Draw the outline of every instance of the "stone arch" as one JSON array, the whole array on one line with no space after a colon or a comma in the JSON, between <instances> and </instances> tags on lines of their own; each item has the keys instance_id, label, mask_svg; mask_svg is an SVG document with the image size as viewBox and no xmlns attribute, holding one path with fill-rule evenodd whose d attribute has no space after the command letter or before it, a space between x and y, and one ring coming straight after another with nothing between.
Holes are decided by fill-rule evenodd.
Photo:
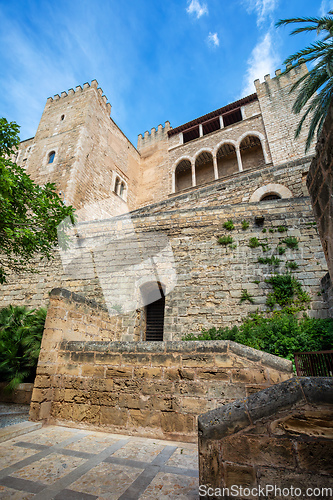
<instances>
[{"instance_id":1,"label":"stone arch","mask_svg":"<svg viewBox=\"0 0 333 500\"><path fill-rule=\"evenodd\" d=\"M220 144L216 152L216 156L218 172L218 178L222 178L230 175L239 171L238 161L237 158L236 147L234 141L226 141Z\"/></svg>"},{"instance_id":2,"label":"stone arch","mask_svg":"<svg viewBox=\"0 0 333 500\"><path fill-rule=\"evenodd\" d=\"M239 143L239 147L242 161L243 170L245 170L253 168L264 167L266 163L263 149L261 140L257 133L252 134L252 132L246 134Z\"/></svg>"},{"instance_id":3,"label":"stone arch","mask_svg":"<svg viewBox=\"0 0 333 500\"><path fill-rule=\"evenodd\" d=\"M174 192L176 193L192 186L192 165L191 160L187 157L179 159L174 170Z\"/></svg>"},{"instance_id":4,"label":"stone arch","mask_svg":"<svg viewBox=\"0 0 333 500\"><path fill-rule=\"evenodd\" d=\"M213 155L211 151L205 149L198 152L195 157L195 167L196 185L201 185L215 180Z\"/></svg>"},{"instance_id":5,"label":"stone arch","mask_svg":"<svg viewBox=\"0 0 333 500\"><path fill-rule=\"evenodd\" d=\"M283 199L292 198L293 196L292 192L285 186L280 184L270 183L268 185L262 186L256 190L254 192L250 197L249 202L259 202L265 197L269 195L276 195Z\"/></svg>"}]
</instances>

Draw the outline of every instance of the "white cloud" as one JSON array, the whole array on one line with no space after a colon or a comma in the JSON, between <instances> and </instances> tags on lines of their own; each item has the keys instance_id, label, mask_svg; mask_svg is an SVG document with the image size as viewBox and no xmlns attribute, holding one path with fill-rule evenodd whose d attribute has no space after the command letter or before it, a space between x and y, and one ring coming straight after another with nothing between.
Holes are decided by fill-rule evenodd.
<instances>
[{"instance_id":1,"label":"white cloud","mask_svg":"<svg viewBox=\"0 0 333 500\"><path fill-rule=\"evenodd\" d=\"M279 62L279 59L273 49L272 36L271 31L268 31L265 35L254 48L248 61L248 69L246 73L244 86L242 92L242 96L255 92L254 80L258 79L262 80L266 74L274 74L274 70L276 69Z\"/></svg>"},{"instance_id":2,"label":"white cloud","mask_svg":"<svg viewBox=\"0 0 333 500\"><path fill-rule=\"evenodd\" d=\"M191 0L189 4L187 10L186 8L187 13L195 15L198 20L202 15L207 14L208 14L208 9L206 4L204 3L200 4L199 0Z\"/></svg>"},{"instance_id":3,"label":"white cloud","mask_svg":"<svg viewBox=\"0 0 333 500\"><path fill-rule=\"evenodd\" d=\"M264 23L266 19L270 17L272 13L278 5L279 0L244 0L244 2L247 7L248 12L255 12L257 16L257 25L259 26Z\"/></svg>"},{"instance_id":4,"label":"white cloud","mask_svg":"<svg viewBox=\"0 0 333 500\"><path fill-rule=\"evenodd\" d=\"M331 0L322 0L319 10L319 14L320 16L324 16L327 15L328 11L333 9L333 1Z\"/></svg>"},{"instance_id":5,"label":"white cloud","mask_svg":"<svg viewBox=\"0 0 333 500\"><path fill-rule=\"evenodd\" d=\"M219 38L217 33L212 33L210 32L207 38L207 42L210 46L217 47L218 47L220 42L219 43Z\"/></svg>"}]
</instances>

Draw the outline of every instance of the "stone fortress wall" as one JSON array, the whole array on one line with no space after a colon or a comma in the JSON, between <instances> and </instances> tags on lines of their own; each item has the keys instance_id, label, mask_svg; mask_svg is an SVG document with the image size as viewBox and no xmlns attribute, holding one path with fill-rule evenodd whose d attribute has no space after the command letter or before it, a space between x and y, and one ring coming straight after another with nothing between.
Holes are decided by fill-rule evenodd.
<instances>
[{"instance_id":1,"label":"stone fortress wall","mask_svg":"<svg viewBox=\"0 0 333 500\"><path fill-rule=\"evenodd\" d=\"M257 308L263 310L270 288L265 282L266 277L276 272L286 272L286 262L294 260L299 268L293 273L312 297L310 316L326 318L328 311L321 281L327 269L311 210L305 181L313 150L304 158L306 126L298 142L293 139L293 131L297 118L291 112L293 97L289 95L290 86L307 68L303 66L298 71L256 83L256 93L174 129L167 123L139 137L136 150L110 117L110 106L95 80L48 100L35 137L22 143L16 159L38 183L54 182L67 203L71 203L79 210L73 255L62 260L55 249L55 259L48 263L36 261L37 273L14 276L0 290L1 305L20 304L35 307L48 304L50 291L55 287L62 287L107 305L112 316L112 306L122 306L127 290L131 288L137 302L119 320L119 332L125 341L143 340L145 336L145 308L139 303L140 289L147 282L158 281L169 288L165 299L164 334L166 340L180 339L184 334L215 326L232 325ZM157 271L149 268L146 277L135 278L138 262L125 266L136 246L154 241L155 237L168 240L165 247L171 250L172 258L167 257L158 243L149 246L149 259L159 256ZM287 250L278 268L258 264L258 257L276 254L278 246L286 236L296 236L299 241L298 251ZM234 221L236 228L231 234L234 248L218 245L217 237L228 234L222 224L230 219ZM249 249L249 239L255 236L268 246L268 253L263 253L263 248ZM254 304L239 302L243 288L254 297ZM175 272L175 279L172 287L167 282L170 269ZM265 216L264 226L260 226L255 221L256 216ZM260 201L266 195L275 195L282 199ZM244 232L240 225L244 219L250 224ZM278 226L286 226L287 233L278 233ZM109 244L113 237L117 242L116 247Z\"/></svg>"}]
</instances>

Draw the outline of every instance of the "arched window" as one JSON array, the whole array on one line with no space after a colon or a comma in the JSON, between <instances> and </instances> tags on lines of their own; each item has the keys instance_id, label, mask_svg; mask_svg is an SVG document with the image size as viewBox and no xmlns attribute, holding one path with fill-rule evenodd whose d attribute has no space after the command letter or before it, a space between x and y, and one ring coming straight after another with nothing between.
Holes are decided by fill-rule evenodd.
<instances>
[{"instance_id":1,"label":"arched window","mask_svg":"<svg viewBox=\"0 0 333 500\"><path fill-rule=\"evenodd\" d=\"M237 172L239 171L237 158L236 151L234 145L229 143L226 143L221 145L217 152L217 154L218 178L222 178Z\"/></svg>"},{"instance_id":2,"label":"arched window","mask_svg":"<svg viewBox=\"0 0 333 500\"><path fill-rule=\"evenodd\" d=\"M54 162L55 156L55 151L53 151L49 153L48 158L48 164L50 164Z\"/></svg>"},{"instance_id":3,"label":"arched window","mask_svg":"<svg viewBox=\"0 0 333 500\"><path fill-rule=\"evenodd\" d=\"M114 193L115 192L117 194L119 194L120 184L120 180L118 176L115 181Z\"/></svg>"},{"instance_id":4,"label":"arched window","mask_svg":"<svg viewBox=\"0 0 333 500\"><path fill-rule=\"evenodd\" d=\"M210 152L204 151L196 158L195 166L196 180L196 185L204 184L214 180L215 179L214 172L213 157Z\"/></svg>"},{"instance_id":5,"label":"arched window","mask_svg":"<svg viewBox=\"0 0 333 500\"><path fill-rule=\"evenodd\" d=\"M164 318L165 302L165 286L159 282L149 282L141 287L141 291L145 305L146 323L145 341L163 341Z\"/></svg>"},{"instance_id":6,"label":"arched window","mask_svg":"<svg viewBox=\"0 0 333 500\"><path fill-rule=\"evenodd\" d=\"M247 135L242 141L240 145L240 149L242 162L243 170L265 166L265 161L262 147L260 139L256 136L252 135Z\"/></svg>"},{"instance_id":7,"label":"arched window","mask_svg":"<svg viewBox=\"0 0 333 500\"><path fill-rule=\"evenodd\" d=\"M183 190L192 186L192 181L191 162L186 159L182 159L178 164L175 171L175 192L178 192Z\"/></svg>"}]
</instances>

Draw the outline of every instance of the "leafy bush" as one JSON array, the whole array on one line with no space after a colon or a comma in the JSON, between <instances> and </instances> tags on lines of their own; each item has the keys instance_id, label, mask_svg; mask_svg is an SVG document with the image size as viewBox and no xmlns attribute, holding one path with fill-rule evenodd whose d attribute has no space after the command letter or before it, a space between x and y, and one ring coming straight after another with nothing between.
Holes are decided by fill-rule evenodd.
<instances>
[{"instance_id":1,"label":"leafy bush","mask_svg":"<svg viewBox=\"0 0 333 500\"><path fill-rule=\"evenodd\" d=\"M260 245L259 241L257 237L251 237L249 241L249 245L247 245L251 248L256 248L260 246Z\"/></svg>"},{"instance_id":2,"label":"leafy bush","mask_svg":"<svg viewBox=\"0 0 333 500\"><path fill-rule=\"evenodd\" d=\"M291 270L295 270L299 268L298 264L294 261L289 261L287 262L286 263L286 267L290 269Z\"/></svg>"},{"instance_id":3,"label":"leafy bush","mask_svg":"<svg viewBox=\"0 0 333 500\"><path fill-rule=\"evenodd\" d=\"M278 226L277 231L281 233L286 232L287 232L287 228L284 226Z\"/></svg>"},{"instance_id":4,"label":"leafy bush","mask_svg":"<svg viewBox=\"0 0 333 500\"><path fill-rule=\"evenodd\" d=\"M244 230L248 229L249 225L249 222L245 220L244 220L241 222L242 226L242 230Z\"/></svg>"},{"instance_id":5,"label":"leafy bush","mask_svg":"<svg viewBox=\"0 0 333 500\"><path fill-rule=\"evenodd\" d=\"M324 350L331 349L333 344L333 319L315 319L304 316L300 319L285 309L283 310L274 312L271 317L267 317L263 314L257 312L248 316L239 327L212 328L208 330L202 330L201 334L197 335L190 334L184 337L183 340L231 340L250 347L257 349L288 359L292 360L295 352L300 352Z\"/></svg>"},{"instance_id":6,"label":"leafy bush","mask_svg":"<svg viewBox=\"0 0 333 500\"><path fill-rule=\"evenodd\" d=\"M228 230L234 230L235 228L232 220L227 220L229 221L224 222L223 227Z\"/></svg>"},{"instance_id":7,"label":"leafy bush","mask_svg":"<svg viewBox=\"0 0 333 500\"><path fill-rule=\"evenodd\" d=\"M287 246L289 248L294 249L298 249L298 241L296 237L290 236L282 240Z\"/></svg>"},{"instance_id":8,"label":"leafy bush","mask_svg":"<svg viewBox=\"0 0 333 500\"><path fill-rule=\"evenodd\" d=\"M253 298L246 289L243 289L241 293L240 302L243 303L244 301L248 301L253 304L254 303L254 299Z\"/></svg>"},{"instance_id":9,"label":"leafy bush","mask_svg":"<svg viewBox=\"0 0 333 500\"><path fill-rule=\"evenodd\" d=\"M223 236L219 238L218 239L218 243L222 245L228 245L233 243L233 238L230 236Z\"/></svg>"},{"instance_id":10,"label":"leafy bush","mask_svg":"<svg viewBox=\"0 0 333 500\"><path fill-rule=\"evenodd\" d=\"M42 308L38 310L27 310L27 308L20 306L17 307L9 306L0 310L0 379L5 382L9 382L5 389L14 390L21 382L33 382L36 374L36 370L46 315L46 309Z\"/></svg>"},{"instance_id":11,"label":"leafy bush","mask_svg":"<svg viewBox=\"0 0 333 500\"><path fill-rule=\"evenodd\" d=\"M269 295L266 304L272 307L277 303L282 307L287 306L294 304L296 306L303 304L310 301L310 298L307 293L303 291L300 283L293 277L289 274L283 275L276 274L265 280L267 284L268 283L272 285L273 289L273 293ZM273 298L275 301L274 303Z\"/></svg>"},{"instance_id":12,"label":"leafy bush","mask_svg":"<svg viewBox=\"0 0 333 500\"><path fill-rule=\"evenodd\" d=\"M277 247L278 254L281 255L285 254L286 250L284 247Z\"/></svg>"},{"instance_id":13,"label":"leafy bush","mask_svg":"<svg viewBox=\"0 0 333 500\"><path fill-rule=\"evenodd\" d=\"M274 256L270 256L272 257L265 257L267 258L261 257L258 258L258 263L266 264L271 265L275 267L279 266L282 261Z\"/></svg>"}]
</instances>

